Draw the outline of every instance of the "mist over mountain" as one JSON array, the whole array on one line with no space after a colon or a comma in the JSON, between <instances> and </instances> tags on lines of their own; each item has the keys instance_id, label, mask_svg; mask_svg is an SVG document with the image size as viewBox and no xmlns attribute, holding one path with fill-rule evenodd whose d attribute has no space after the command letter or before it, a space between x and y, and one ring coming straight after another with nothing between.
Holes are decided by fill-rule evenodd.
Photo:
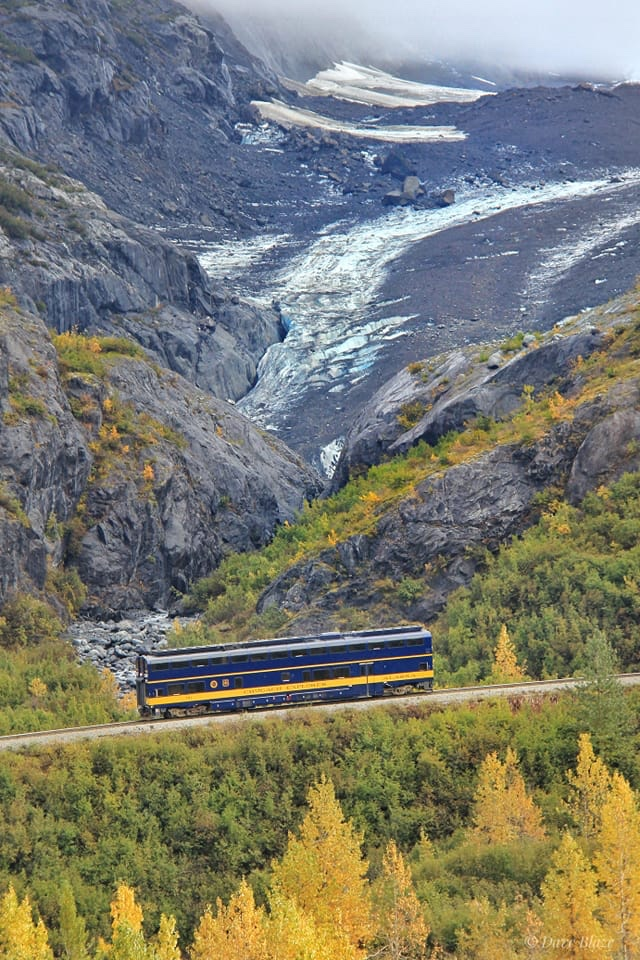
<instances>
[{"instance_id":1,"label":"mist over mountain","mask_svg":"<svg viewBox=\"0 0 640 960\"><path fill-rule=\"evenodd\" d=\"M380 63L447 61L458 66L474 66L525 74L555 74L593 80L640 80L640 59L636 39L640 31L640 7L631 0L623 0L606 9L594 0L548 0L518 5L517 16L508 0L492 0L475 6L464 0L454 0L446 4L401 0L391 7L385 0L360 0L346 5L338 0L329 0L321 5L305 0L188 0L187 5L200 13L221 12L248 48L276 68L291 73L314 69L327 60L346 59Z\"/></svg>"}]
</instances>

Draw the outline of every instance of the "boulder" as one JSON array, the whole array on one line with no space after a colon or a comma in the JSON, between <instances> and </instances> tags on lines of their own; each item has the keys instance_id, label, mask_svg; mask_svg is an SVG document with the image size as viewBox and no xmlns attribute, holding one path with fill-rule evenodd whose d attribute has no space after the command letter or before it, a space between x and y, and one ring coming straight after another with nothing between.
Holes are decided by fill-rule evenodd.
<instances>
[{"instance_id":1,"label":"boulder","mask_svg":"<svg viewBox=\"0 0 640 960\"><path fill-rule=\"evenodd\" d=\"M380 169L383 174L388 174L401 181L404 181L406 177L415 176L417 172L414 163L408 158L397 148L393 148L388 154L378 161Z\"/></svg>"}]
</instances>

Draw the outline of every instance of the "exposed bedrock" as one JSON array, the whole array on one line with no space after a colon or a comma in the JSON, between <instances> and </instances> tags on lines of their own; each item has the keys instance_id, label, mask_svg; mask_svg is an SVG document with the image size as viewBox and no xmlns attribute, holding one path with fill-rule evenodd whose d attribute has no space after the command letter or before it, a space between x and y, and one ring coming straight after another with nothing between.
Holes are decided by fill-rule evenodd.
<instances>
[{"instance_id":1,"label":"exposed bedrock","mask_svg":"<svg viewBox=\"0 0 640 960\"><path fill-rule=\"evenodd\" d=\"M98 616L114 616L127 609L169 605L194 579L210 573L228 552L256 549L269 541L277 524L293 519L305 500L318 494L321 483L314 473L282 444L251 425L234 407L196 388L178 375L143 360L125 358L111 366L106 378L84 373L61 379L56 353L41 319L6 306L0 312L0 415L0 522L4 546L0 560L0 602L15 590L44 589L48 571L65 562L67 569L76 568L89 591L87 611ZM122 426L109 425L104 416L117 403Z\"/></svg>"},{"instance_id":2,"label":"exposed bedrock","mask_svg":"<svg viewBox=\"0 0 640 960\"><path fill-rule=\"evenodd\" d=\"M319 628L344 606L367 609L384 599L384 583L429 576L429 586L405 613L427 623L441 611L451 590L468 583L486 549L493 550L527 528L539 516L538 495L549 490L578 504L589 490L614 482L625 472L640 469L640 416L637 409L640 386L636 378L618 382L614 379L599 394L577 402L571 417L551 426L540 439L499 446L464 463L443 468L417 485L411 495L381 515L373 533L356 535L322 552L318 557L292 567L265 590L259 604L260 611L275 605L296 615L296 629ZM487 370L487 362L471 352L454 352L431 364L416 364L383 387L353 426L338 472L339 481L424 439L432 444L447 433L484 418L503 419L527 396L554 390L574 403L581 390L581 364L592 352L602 349L609 336L606 320L599 330L588 313L571 333L563 332L537 347L532 343L509 361L503 356L498 370ZM404 418L419 410L422 404L431 408L408 430Z\"/></svg>"}]
</instances>

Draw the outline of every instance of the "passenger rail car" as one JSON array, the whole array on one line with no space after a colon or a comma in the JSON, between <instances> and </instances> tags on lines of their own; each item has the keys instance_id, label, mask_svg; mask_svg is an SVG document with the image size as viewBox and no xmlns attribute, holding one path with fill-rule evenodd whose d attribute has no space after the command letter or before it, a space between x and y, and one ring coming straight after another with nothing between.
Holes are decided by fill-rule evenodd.
<instances>
[{"instance_id":1,"label":"passenger rail car","mask_svg":"<svg viewBox=\"0 0 640 960\"><path fill-rule=\"evenodd\" d=\"M315 701L346 700L432 689L433 675L431 634L419 624L385 629L256 640L236 644L165 650L142 654L137 658L136 681L138 710L145 717L242 710Z\"/></svg>"}]
</instances>

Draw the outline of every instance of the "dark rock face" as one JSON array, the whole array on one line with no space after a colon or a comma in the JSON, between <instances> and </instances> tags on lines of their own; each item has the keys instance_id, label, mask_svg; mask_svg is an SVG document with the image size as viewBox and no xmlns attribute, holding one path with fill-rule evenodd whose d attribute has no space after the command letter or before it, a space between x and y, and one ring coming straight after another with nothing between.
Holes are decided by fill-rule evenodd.
<instances>
[{"instance_id":1,"label":"dark rock face","mask_svg":"<svg viewBox=\"0 0 640 960\"><path fill-rule=\"evenodd\" d=\"M625 470L640 470L640 413L632 407L615 410L598 421L587 434L579 449L572 466L567 487L567 497L571 503L579 503L587 492L601 484L608 484L619 475L619 466L621 459L625 464ZM630 384L628 388L628 399L630 406L633 402L631 394L637 390L637 384Z\"/></svg>"},{"instance_id":2,"label":"dark rock face","mask_svg":"<svg viewBox=\"0 0 640 960\"><path fill-rule=\"evenodd\" d=\"M191 388L177 377L156 372L147 363L126 363L118 366L110 375L110 388L124 403L135 402L138 412L169 425L180 439L180 443L161 443L149 450L145 461L152 465L153 478L150 484L140 483L141 465L117 464L106 482L95 482L87 492L87 512L93 521L80 546L77 562L82 581L92 586L98 597L98 608L102 614L105 604L114 609L169 604L171 590L185 592L191 582L214 569L227 553L259 548L269 541L277 524L293 519L305 499L316 494L320 485L312 472L280 443L262 434L231 407Z\"/></svg>"},{"instance_id":3,"label":"dark rock face","mask_svg":"<svg viewBox=\"0 0 640 960\"><path fill-rule=\"evenodd\" d=\"M39 321L15 311L9 306L0 309L0 481L2 493L0 516L2 550L0 554L0 597L30 584L41 589L45 583L48 556L55 562L61 560L61 544L49 536L49 518L64 522L72 515L87 481L91 465L91 455L81 428L72 415L57 374L57 357L45 330Z\"/></svg>"},{"instance_id":4,"label":"dark rock face","mask_svg":"<svg viewBox=\"0 0 640 960\"><path fill-rule=\"evenodd\" d=\"M9 159L0 168L1 179L30 198L31 210L23 221L32 232L26 237L0 237L0 283L10 287L27 310L40 311L51 329L124 334L140 342L159 362L220 398L235 400L244 395L255 381L257 365L267 346L283 338L279 314L274 310L261 311L213 286L195 258L152 231L109 211L98 197L62 176L13 166ZM18 155L13 163L25 163Z\"/></svg>"},{"instance_id":5,"label":"dark rock face","mask_svg":"<svg viewBox=\"0 0 640 960\"><path fill-rule=\"evenodd\" d=\"M0 14L0 31L8 39L6 69L0 78L0 97L7 105L0 115L0 136L21 150L49 159L99 192L116 209L143 222L157 222L160 209L172 210L176 220L184 220L193 210L219 224L243 223L243 216L233 205L236 183L230 163L236 123L247 118L250 99L268 96L276 81L237 42L222 19L212 14L207 27L180 5L167 0L145 0L129 4L72 0L61 9L56 0L46 0L29 6L5 5ZM226 178L210 176L212 163L228 164Z\"/></svg>"},{"instance_id":6,"label":"dark rock face","mask_svg":"<svg viewBox=\"0 0 640 960\"><path fill-rule=\"evenodd\" d=\"M320 485L318 478L282 444L258 430L230 406L193 387L180 376L143 361L125 358L110 369L107 380L97 380L93 374L76 374L63 386L54 349L42 321L9 305L0 309L0 531L3 547L0 563L0 601L15 589L43 589L49 565L75 565L90 593L87 611L103 616L134 608L166 606L195 579L213 570L227 552L254 549L269 541L277 524L293 518L305 499L317 495ZM103 412L114 397L142 427L142 445L132 446L125 435L106 448ZM72 414L72 403L87 410L80 421Z\"/></svg>"},{"instance_id":7,"label":"dark rock face","mask_svg":"<svg viewBox=\"0 0 640 960\"><path fill-rule=\"evenodd\" d=\"M498 420L515 409L520 402L525 386L535 391L556 382L563 389L563 377L568 381L572 366L578 357L587 357L602 346L603 334L594 328L570 337L560 337L537 348L533 346L508 361L503 354L493 354L485 361L478 361L478 350L456 351L430 363L426 361L414 363L386 383L360 411L347 437L332 482L334 491L345 483L354 468L362 469L374 465L383 457L403 453L421 439L433 444L448 432L461 429L465 423L480 415ZM407 428L407 414L412 416L414 423Z\"/></svg>"}]
</instances>

